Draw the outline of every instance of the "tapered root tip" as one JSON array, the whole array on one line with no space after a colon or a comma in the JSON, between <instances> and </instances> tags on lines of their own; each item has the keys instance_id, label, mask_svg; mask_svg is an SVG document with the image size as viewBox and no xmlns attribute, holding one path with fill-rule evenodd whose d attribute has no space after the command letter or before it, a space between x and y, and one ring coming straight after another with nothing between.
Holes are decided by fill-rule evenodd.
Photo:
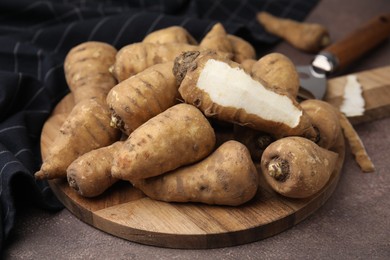
<instances>
[{"instance_id":1,"label":"tapered root tip","mask_svg":"<svg viewBox=\"0 0 390 260\"><path fill-rule=\"evenodd\" d=\"M47 175L44 171L40 170L41 171L36 172L34 176L36 180L42 180L47 179Z\"/></svg>"}]
</instances>

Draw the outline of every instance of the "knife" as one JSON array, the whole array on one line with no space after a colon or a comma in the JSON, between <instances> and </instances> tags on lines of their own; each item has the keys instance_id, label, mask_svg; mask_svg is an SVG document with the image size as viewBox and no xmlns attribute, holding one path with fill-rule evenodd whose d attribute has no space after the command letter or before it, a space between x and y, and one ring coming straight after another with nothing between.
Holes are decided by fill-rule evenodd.
<instances>
[{"instance_id":1,"label":"knife","mask_svg":"<svg viewBox=\"0 0 390 260\"><path fill-rule=\"evenodd\" d=\"M329 46L316 55L310 65L296 67L297 71L299 74L301 87L298 96L302 99L314 98L321 99L325 96L327 85L326 78L334 73L343 69L384 41L390 36L390 13L377 16L373 18L353 32L341 40Z\"/></svg>"}]
</instances>

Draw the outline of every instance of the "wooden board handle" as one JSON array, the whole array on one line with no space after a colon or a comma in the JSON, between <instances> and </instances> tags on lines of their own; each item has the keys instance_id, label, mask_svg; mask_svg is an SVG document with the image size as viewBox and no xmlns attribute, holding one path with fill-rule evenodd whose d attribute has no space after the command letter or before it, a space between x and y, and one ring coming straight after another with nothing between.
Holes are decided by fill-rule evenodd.
<instances>
[{"instance_id":1,"label":"wooden board handle","mask_svg":"<svg viewBox=\"0 0 390 260\"><path fill-rule=\"evenodd\" d=\"M337 62L337 66L336 70L342 69L348 65L352 64L356 60L383 41L390 35L390 13L377 16L372 19L342 40L333 44L326 48L321 52L326 53L330 53L336 58Z\"/></svg>"}]
</instances>

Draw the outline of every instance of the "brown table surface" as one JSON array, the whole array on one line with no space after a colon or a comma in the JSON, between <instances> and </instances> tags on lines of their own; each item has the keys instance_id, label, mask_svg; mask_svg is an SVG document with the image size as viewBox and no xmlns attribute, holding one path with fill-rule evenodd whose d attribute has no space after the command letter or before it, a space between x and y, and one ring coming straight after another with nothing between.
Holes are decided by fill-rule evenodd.
<instances>
[{"instance_id":1,"label":"brown table surface","mask_svg":"<svg viewBox=\"0 0 390 260\"><path fill-rule=\"evenodd\" d=\"M27 207L17 215L16 225L3 252L3 259L157 259L311 259L390 259L390 172L389 168L390 140L390 117L356 126L355 127L376 167L376 172L369 174L361 172L348 148L341 178L335 191L325 205L301 223L275 236L260 241L238 246L204 250L185 250L161 248L133 243L105 233L82 222L72 215L67 209L53 213L30 207ZM390 11L390 0L322 0L307 18L308 21L321 23L329 29L332 39L337 40L375 15ZM390 41L387 41L343 73L352 73L390 64ZM299 52L284 42L272 49L288 56L298 65L309 63L313 56Z\"/></svg>"}]
</instances>

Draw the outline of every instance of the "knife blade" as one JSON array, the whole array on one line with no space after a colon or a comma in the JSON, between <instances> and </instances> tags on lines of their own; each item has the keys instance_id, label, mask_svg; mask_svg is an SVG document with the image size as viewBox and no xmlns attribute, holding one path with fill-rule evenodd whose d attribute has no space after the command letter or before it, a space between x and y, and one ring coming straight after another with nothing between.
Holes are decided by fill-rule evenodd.
<instances>
[{"instance_id":1,"label":"knife blade","mask_svg":"<svg viewBox=\"0 0 390 260\"><path fill-rule=\"evenodd\" d=\"M302 66L296 66L297 71L299 74L301 87L298 96L302 99L314 98L319 99L323 99L326 93L327 83L327 77L345 68L377 46L388 38L390 34L390 13L379 15L374 17L354 31L341 40L330 45L316 55L310 65Z\"/></svg>"}]
</instances>

